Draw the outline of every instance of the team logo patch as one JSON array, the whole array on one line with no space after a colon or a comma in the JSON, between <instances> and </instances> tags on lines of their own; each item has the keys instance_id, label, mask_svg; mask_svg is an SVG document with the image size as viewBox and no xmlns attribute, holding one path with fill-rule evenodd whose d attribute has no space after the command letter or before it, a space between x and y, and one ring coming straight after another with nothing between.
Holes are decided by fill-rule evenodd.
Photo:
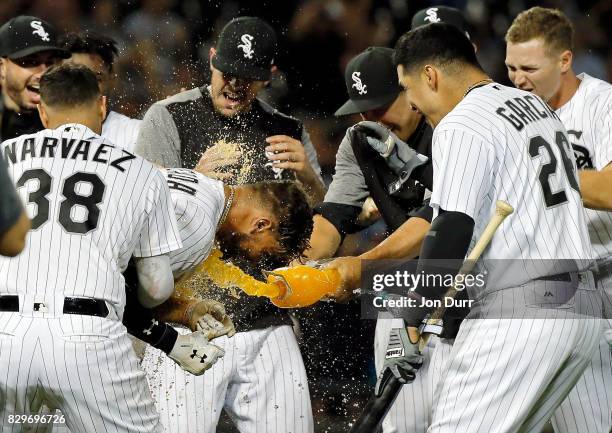
<instances>
[{"instance_id":1,"label":"team logo patch","mask_svg":"<svg viewBox=\"0 0 612 433\"><path fill-rule=\"evenodd\" d=\"M437 14L438 10L438 8L430 8L426 10L426 16L423 21L428 21L431 23L436 23L441 21Z\"/></svg>"},{"instance_id":2,"label":"team logo patch","mask_svg":"<svg viewBox=\"0 0 612 433\"><path fill-rule=\"evenodd\" d=\"M238 48L242 49L244 54L244 58L252 59L253 57L254 52L252 46L252 42L254 38L252 35L248 34L243 34L240 39L241 39L242 43L238 44Z\"/></svg>"},{"instance_id":3,"label":"team logo patch","mask_svg":"<svg viewBox=\"0 0 612 433\"><path fill-rule=\"evenodd\" d=\"M573 142L571 144L575 156L576 164L578 169L593 169L594 167L592 159L589 150L585 147ZM574 137L578 140L580 140L583 133L582 131L568 130L568 134Z\"/></svg>"},{"instance_id":4,"label":"team logo patch","mask_svg":"<svg viewBox=\"0 0 612 433\"><path fill-rule=\"evenodd\" d=\"M32 21L30 24L33 29L35 29L32 33L36 35L40 36L41 40L47 42L51 41L50 40L49 35L45 30L42 25L42 21Z\"/></svg>"},{"instance_id":5,"label":"team logo patch","mask_svg":"<svg viewBox=\"0 0 612 433\"><path fill-rule=\"evenodd\" d=\"M352 73L351 77L354 83L352 87L356 88L359 94L363 95L367 94L367 85L363 84L360 78L361 73L356 71Z\"/></svg>"}]
</instances>

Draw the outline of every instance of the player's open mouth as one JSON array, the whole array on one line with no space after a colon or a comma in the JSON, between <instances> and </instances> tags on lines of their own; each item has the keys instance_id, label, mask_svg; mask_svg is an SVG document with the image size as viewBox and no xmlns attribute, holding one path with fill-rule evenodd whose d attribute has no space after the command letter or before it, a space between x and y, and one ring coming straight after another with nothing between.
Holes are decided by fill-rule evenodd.
<instances>
[{"instance_id":1,"label":"player's open mouth","mask_svg":"<svg viewBox=\"0 0 612 433\"><path fill-rule=\"evenodd\" d=\"M231 106L232 105L237 105L243 102L244 102L246 95L242 93L238 93L229 91L223 91L222 93L225 99L229 101Z\"/></svg>"},{"instance_id":2,"label":"player's open mouth","mask_svg":"<svg viewBox=\"0 0 612 433\"><path fill-rule=\"evenodd\" d=\"M27 85L26 88L30 91L39 94L40 90L39 85L37 84L35 85Z\"/></svg>"}]
</instances>

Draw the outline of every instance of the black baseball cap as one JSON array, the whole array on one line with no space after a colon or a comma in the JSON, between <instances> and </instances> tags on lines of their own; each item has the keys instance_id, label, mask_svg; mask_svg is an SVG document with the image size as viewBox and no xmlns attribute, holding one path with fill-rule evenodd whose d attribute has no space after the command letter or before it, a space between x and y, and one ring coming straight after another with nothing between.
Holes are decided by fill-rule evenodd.
<instances>
[{"instance_id":1,"label":"black baseball cap","mask_svg":"<svg viewBox=\"0 0 612 433\"><path fill-rule=\"evenodd\" d=\"M382 47L370 47L349 61L345 71L345 79L349 100L335 112L336 116L360 113L387 106L395 100L401 91L396 70L393 61L394 49Z\"/></svg>"},{"instance_id":2,"label":"black baseball cap","mask_svg":"<svg viewBox=\"0 0 612 433\"><path fill-rule=\"evenodd\" d=\"M21 15L13 18L0 27L0 57L7 57L11 59L17 59L43 51L55 51L60 58L68 58L72 55L68 51L59 47L57 43L57 33L54 27L49 23L37 17Z\"/></svg>"},{"instance_id":3,"label":"black baseball cap","mask_svg":"<svg viewBox=\"0 0 612 433\"><path fill-rule=\"evenodd\" d=\"M428 24L440 22L446 23L456 27L466 34L467 37L470 38L468 24L462 12L455 8L444 6L436 6L419 10L413 17L411 26L411 30Z\"/></svg>"},{"instance_id":4,"label":"black baseball cap","mask_svg":"<svg viewBox=\"0 0 612 433\"><path fill-rule=\"evenodd\" d=\"M260 18L244 16L231 20L221 31L216 47L216 54L212 59L212 66L224 73L239 78L260 81L269 80L273 63L277 48L277 38L274 29L267 23Z\"/></svg>"}]
</instances>

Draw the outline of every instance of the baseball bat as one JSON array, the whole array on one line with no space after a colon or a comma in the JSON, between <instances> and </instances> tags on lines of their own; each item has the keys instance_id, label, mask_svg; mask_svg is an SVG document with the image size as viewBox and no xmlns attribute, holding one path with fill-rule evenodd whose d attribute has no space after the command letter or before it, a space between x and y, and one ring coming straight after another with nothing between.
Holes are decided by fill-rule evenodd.
<instances>
[{"instance_id":1,"label":"baseball bat","mask_svg":"<svg viewBox=\"0 0 612 433\"><path fill-rule=\"evenodd\" d=\"M387 381L380 395L373 394L367 403L362 413L348 433L373 433L380 425L400 391L402 385L396 377L392 375ZM496 208L494 213L474 247L460 268L458 274L467 274L471 271L487 246L490 242L495 232L507 216L513 213L513 207L504 201L498 200L496 203ZM429 323L438 323L444 315L446 308L442 302L442 306L434 310L427 321ZM423 350L427 344L430 334L422 334L419 341L419 349ZM453 285L443 296L455 298L458 292Z\"/></svg>"},{"instance_id":2,"label":"baseball bat","mask_svg":"<svg viewBox=\"0 0 612 433\"><path fill-rule=\"evenodd\" d=\"M474 247L463 263L457 274L462 275L469 274L484 251L490 242L494 234L505 218L514 212L513 207L506 202L499 200L496 203L496 208L494 213ZM427 321L428 324L437 324L443 317L447 308L443 302L440 307L436 308L431 314ZM426 346L430 338L431 334L423 333L420 338L419 349L422 351ZM448 289L443 298L450 298L454 299L459 292L454 285Z\"/></svg>"}]
</instances>

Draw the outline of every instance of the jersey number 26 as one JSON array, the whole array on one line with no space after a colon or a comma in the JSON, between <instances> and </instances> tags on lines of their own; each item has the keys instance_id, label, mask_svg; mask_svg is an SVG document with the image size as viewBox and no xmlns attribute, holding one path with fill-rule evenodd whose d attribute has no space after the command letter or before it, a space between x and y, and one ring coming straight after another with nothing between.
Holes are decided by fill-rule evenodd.
<instances>
[{"instance_id":1,"label":"jersey number 26","mask_svg":"<svg viewBox=\"0 0 612 433\"><path fill-rule=\"evenodd\" d=\"M549 157L549 162L540 166L539 178L546 206L551 207L567 202L567 195L564 189L553 193L550 183L550 177L556 174L557 166L557 158L553 152L550 144L541 136L535 136L530 139L529 146L529 153L532 158L541 157L543 149ZM566 149L571 150L568 139L562 131L555 132L555 143L559 149L565 171L570 187L579 193L579 186L571 159L568 155Z\"/></svg>"}]
</instances>

